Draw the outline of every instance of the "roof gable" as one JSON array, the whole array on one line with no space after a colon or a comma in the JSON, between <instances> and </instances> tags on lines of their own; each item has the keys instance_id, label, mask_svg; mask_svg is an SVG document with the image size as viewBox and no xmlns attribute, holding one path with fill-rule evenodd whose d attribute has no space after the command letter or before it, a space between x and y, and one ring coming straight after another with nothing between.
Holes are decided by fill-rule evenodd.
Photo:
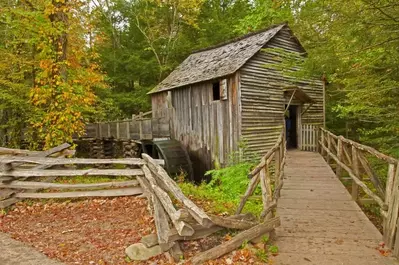
<instances>
[{"instance_id":1,"label":"roof gable","mask_svg":"<svg viewBox=\"0 0 399 265\"><path fill-rule=\"evenodd\" d=\"M180 87L200 82L207 81L229 75L234 73L238 70L251 58L260 50L284 27L288 27L286 23L277 25L257 33L253 33L227 43L223 44L193 53L187 58L166 78L156 87L148 93L150 94L170 90L174 88Z\"/></svg>"}]
</instances>

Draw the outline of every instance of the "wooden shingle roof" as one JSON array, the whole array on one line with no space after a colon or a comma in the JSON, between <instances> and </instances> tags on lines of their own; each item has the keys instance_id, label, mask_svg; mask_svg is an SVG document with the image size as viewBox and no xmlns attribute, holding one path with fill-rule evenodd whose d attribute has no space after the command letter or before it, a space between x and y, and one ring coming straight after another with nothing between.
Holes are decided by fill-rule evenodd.
<instances>
[{"instance_id":1,"label":"wooden shingle roof","mask_svg":"<svg viewBox=\"0 0 399 265\"><path fill-rule=\"evenodd\" d=\"M250 34L226 43L193 53L187 58L167 77L156 87L147 94L157 93L196 83L210 80L226 76L234 73L238 70L252 57L265 46L265 44L269 41L283 28L288 24L284 23L269 28L260 32Z\"/></svg>"}]
</instances>

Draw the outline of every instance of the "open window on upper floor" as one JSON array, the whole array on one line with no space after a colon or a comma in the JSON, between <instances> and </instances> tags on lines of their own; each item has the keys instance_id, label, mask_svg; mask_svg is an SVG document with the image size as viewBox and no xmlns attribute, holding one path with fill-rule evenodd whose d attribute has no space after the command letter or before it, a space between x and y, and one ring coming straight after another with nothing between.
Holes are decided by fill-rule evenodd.
<instances>
[{"instance_id":1,"label":"open window on upper floor","mask_svg":"<svg viewBox=\"0 0 399 265\"><path fill-rule=\"evenodd\" d=\"M212 89L213 101L226 100L227 100L227 79L220 79L222 80L217 80L212 83Z\"/></svg>"}]
</instances>

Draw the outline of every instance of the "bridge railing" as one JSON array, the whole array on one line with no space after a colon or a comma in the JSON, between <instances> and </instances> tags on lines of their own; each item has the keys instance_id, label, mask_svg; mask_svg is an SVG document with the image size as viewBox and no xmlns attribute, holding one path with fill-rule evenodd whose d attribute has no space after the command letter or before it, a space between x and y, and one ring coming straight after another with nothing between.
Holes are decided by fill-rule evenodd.
<instances>
[{"instance_id":1,"label":"bridge railing","mask_svg":"<svg viewBox=\"0 0 399 265\"><path fill-rule=\"evenodd\" d=\"M168 119L161 118L157 118L145 117L145 115L150 113L143 113L145 114L135 116L131 119L115 121L110 121L87 124L86 127L85 136L83 137L90 138L94 138L99 139L106 138L110 138L126 140L150 140L156 138L166 138L170 137L170 128Z\"/></svg>"},{"instance_id":2,"label":"bridge railing","mask_svg":"<svg viewBox=\"0 0 399 265\"><path fill-rule=\"evenodd\" d=\"M319 150L328 163L335 161L336 165L336 174L339 178L343 178L343 171L345 170L352 181L352 186L351 191L353 200L359 201L359 187L376 203L379 205L381 215L383 218L383 239L387 247L391 248L395 256L399 257L399 234L397 230L399 222L399 160L384 154L371 147L364 145L334 134L324 128L320 128ZM387 177L379 175L374 165L377 163L371 163L374 158L381 166L386 167Z\"/></svg>"},{"instance_id":3,"label":"bridge railing","mask_svg":"<svg viewBox=\"0 0 399 265\"><path fill-rule=\"evenodd\" d=\"M236 214L240 214L243 209L245 204L248 199L254 192L258 184L260 183L262 194L263 209L260 218L266 221L274 217L273 210L277 207L277 203L280 196L280 192L283 186L283 176L286 157L286 143L284 131L282 131L276 143L262 158L260 162L249 175L251 179L247 189L242 199L236 212Z\"/></svg>"}]
</instances>

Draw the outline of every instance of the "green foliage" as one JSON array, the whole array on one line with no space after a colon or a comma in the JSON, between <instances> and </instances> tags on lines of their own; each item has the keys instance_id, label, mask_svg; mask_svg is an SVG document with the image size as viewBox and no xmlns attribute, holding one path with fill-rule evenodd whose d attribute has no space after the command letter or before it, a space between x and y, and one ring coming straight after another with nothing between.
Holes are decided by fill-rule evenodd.
<instances>
[{"instance_id":1,"label":"green foliage","mask_svg":"<svg viewBox=\"0 0 399 265\"><path fill-rule=\"evenodd\" d=\"M179 183L180 188L182 189L183 193L197 201L209 212L214 213L226 213L230 215L234 215L240 201L240 196L241 194L237 194L233 197L231 193L227 194L204 183L200 185L196 185L191 183ZM242 212L249 212L256 215L260 215L262 209L262 205L261 201L253 199L247 200L247 202Z\"/></svg>"},{"instance_id":2,"label":"green foliage","mask_svg":"<svg viewBox=\"0 0 399 265\"><path fill-rule=\"evenodd\" d=\"M247 162L239 163L234 165L219 169L209 171L205 174L211 176L211 181L207 185L208 187L223 193L227 197L232 198L236 198L238 194L244 194L248 184L249 183L248 174L255 164Z\"/></svg>"},{"instance_id":3,"label":"green foliage","mask_svg":"<svg viewBox=\"0 0 399 265\"><path fill-rule=\"evenodd\" d=\"M399 111L397 103L399 99L399 70L397 62L399 55L398 47L399 43L399 23L395 16L399 11L399 3L389 0L377 1L373 0L367 1L360 0L348 1L341 0L291 1L287 0L292 6L296 21L292 25L294 31L300 38L308 53L304 65L308 72L320 76L325 73L330 83L327 88L327 117L328 127L339 133L344 135L348 133L351 138L358 140L394 155L399 154Z\"/></svg>"},{"instance_id":4,"label":"green foliage","mask_svg":"<svg viewBox=\"0 0 399 265\"><path fill-rule=\"evenodd\" d=\"M269 241L269 236L262 236L262 243L266 245Z\"/></svg>"},{"instance_id":5,"label":"green foliage","mask_svg":"<svg viewBox=\"0 0 399 265\"><path fill-rule=\"evenodd\" d=\"M277 246L273 245L271 245L270 247L269 245L268 251L272 254L277 254L279 252L279 248Z\"/></svg>"},{"instance_id":6,"label":"green foliage","mask_svg":"<svg viewBox=\"0 0 399 265\"><path fill-rule=\"evenodd\" d=\"M257 250L256 253L255 253L258 259L263 262L268 262L268 253L263 249L259 249L261 250Z\"/></svg>"},{"instance_id":7,"label":"green foliage","mask_svg":"<svg viewBox=\"0 0 399 265\"><path fill-rule=\"evenodd\" d=\"M243 249L247 247L249 242L247 241L249 240L244 240L242 244L241 245L241 249Z\"/></svg>"}]
</instances>

